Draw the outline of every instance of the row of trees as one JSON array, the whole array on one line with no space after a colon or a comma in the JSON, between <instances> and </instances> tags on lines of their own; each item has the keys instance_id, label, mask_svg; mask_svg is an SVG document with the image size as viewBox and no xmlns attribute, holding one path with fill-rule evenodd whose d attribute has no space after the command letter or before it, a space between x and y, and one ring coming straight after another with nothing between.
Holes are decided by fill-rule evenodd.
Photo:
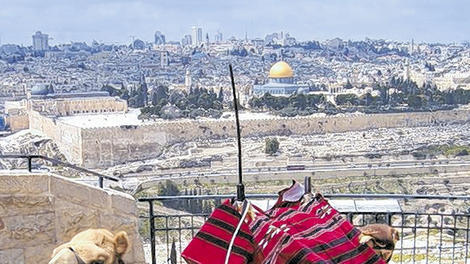
<instances>
[{"instance_id":1,"label":"row of trees","mask_svg":"<svg viewBox=\"0 0 470 264\"><path fill-rule=\"evenodd\" d=\"M354 94L342 94L336 96L336 104L340 106L362 106L373 107L406 105L410 108L415 109L435 109L444 108L447 106L454 106L460 104L466 104L470 103L470 91L462 89L451 90L447 91L441 91L434 85L427 83L420 88L415 82L401 78L394 78L393 76L388 84L378 84L374 86L374 90L380 91L380 96L373 96L369 93L365 94L360 97ZM390 93L390 89L395 89L395 93Z\"/></svg>"},{"instance_id":2,"label":"row of trees","mask_svg":"<svg viewBox=\"0 0 470 264\"><path fill-rule=\"evenodd\" d=\"M217 95L214 91L203 88L191 88L189 92L175 90L170 93L167 87L161 85L156 88L151 97L151 105L141 108L141 113L140 118L145 119L157 117L168 119L183 117L195 118L201 116L218 118L222 115L224 96L222 88Z\"/></svg>"},{"instance_id":3,"label":"row of trees","mask_svg":"<svg viewBox=\"0 0 470 264\"><path fill-rule=\"evenodd\" d=\"M277 114L284 116L306 115L314 113L318 111L320 103L321 104L327 103L323 95L304 94L294 94L288 97L280 96L274 96L268 93L267 93L260 97L253 97L249 102L250 107L254 109L263 110L268 110Z\"/></svg>"},{"instance_id":4,"label":"row of trees","mask_svg":"<svg viewBox=\"0 0 470 264\"><path fill-rule=\"evenodd\" d=\"M222 87L218 94L211 90L203 88L191 88L189 92L174 90L169 92L168 87L164 85L159 85L149 94L146 83L135 89L131 89L130 93L123 85L119 89L109 85L102 86L102 90L107 92L112 96L117 96L127 101L129 106L135 108L141 108L141 113L140 118L144 119L155 118L160 118L171 119L181 117L186 117L195 118L201 116L208 116L217 118L222 115L224 96Z\"/></svg>"},{"instance_id":5,"label":"row of trees","mask_svg":"<svg viewBox=\"0 0 470 264\"><path fill-rule=\"evenodd\" d=\"M220 204L220 201L214 200L215 201L205 200L190 199L188 200L171 200L163 201L163 205L167 207L188 212L193 213L210 213L214 207ZM175 196L184 194L185 195L202 195L203 193L202 188L196 188L188 190L186 188L183 193L178 188L177 184L170 180L166 180L164 183L160 183L158 187L158 192L157 192L159 196ZM210 194L207 189L204 194Z\"/></svg>"},{"instance_id":6,"label":"row of trees","mask_svg":"<svg viewBox=\"0 0 470 264\"><path fill-rule=\"evenodd\" d=\"M121 98L122 99L127 101L129 106L134 108L138 108L143 107L147 104L148 98L148 90L146 85L142 85L136 89L131 89L130 94L129 91L121 84L121 88L116 88L112 86L108 85L104 85L101 89L102 91L106 91L112 96L117 96Z\"/></svg>"}]
</instances>

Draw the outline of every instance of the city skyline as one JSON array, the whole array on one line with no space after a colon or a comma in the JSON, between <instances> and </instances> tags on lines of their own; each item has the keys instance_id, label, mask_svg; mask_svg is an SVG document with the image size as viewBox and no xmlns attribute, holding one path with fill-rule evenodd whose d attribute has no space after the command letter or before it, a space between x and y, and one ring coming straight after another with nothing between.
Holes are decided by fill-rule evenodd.
<instances>
[{"instance_id":1,"label":"city skyline","mask_svg":"<svg viewBox=\"0 0 470 264\"><path fill-rule=\"evenodd\" d=\"M178 1L172 2L143 0L137 1L96 1L86 0L76 3L69 1L47 0L38 3L33 1L24 0L1 3L0 18L0 36L2 44L12 43L30 46L32 34L39 30L52 36L51 45L80 41L89 43L93 40L108 43L118 43L129 44L134 37L152 43L155 31L160 31L166 36L168 41L181 41L184 35L191 34L191 26L197 26L203 28L203 37L208 32L212 41L219 30L224 35L224 39L231 37L244 38L246 32L249 38L262 37L273 32L288 32L299 40L321 40L339 37L345 39L361 40L367 37L375 39L385 39L402 41L414 38L418 42L440 42L445 43L467 41L470 30L464 26L470 22L470 18L464 14L465 7L470 7L470 3L458 0L442 2L438 1L407 1L403 0L385 1L331 1L326 2L301 0L291 3L241 0L235 3L229 3L212 0L201 3L190 1Z\"/></svg>"}]
</instances>

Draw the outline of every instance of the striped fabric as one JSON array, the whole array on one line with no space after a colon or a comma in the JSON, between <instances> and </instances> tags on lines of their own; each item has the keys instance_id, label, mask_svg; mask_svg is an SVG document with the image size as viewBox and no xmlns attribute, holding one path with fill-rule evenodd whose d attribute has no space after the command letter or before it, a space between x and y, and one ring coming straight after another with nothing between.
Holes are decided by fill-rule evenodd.
<instances>
[{"instance_id":1,"label":"striped fabric","mask_svg":"<svg viewBox=\"0 0 470 264\"><path fill-rule=\"evenodd\" d=\"M304 205L300 203L286 203L279 200L275 207L267 212L265 216L260 215L250 225L253 235L256 248L254 258L259 263L273 264L296 263L326 263L385 263L371 248L364 244L359 243L360 231L345 219L320 196Z\"/></svg>"},{"instance_id":2,"label":"striped fabric","mask_svg":"<svg viewBox=\"0 0 470 264\"><path fill-rule=\"evenodd\" d=\"M280 192L280 196L275 206L266 212L257 214L255 218L244 221L238 234L231 252L229 263L237 264L242 263L269 264L336 263L353 264L364 263L368 264L385 263L372 249L365 244L359 244L360 231L344 218L320 195L307 202L294 202L283 199L285 192L293 189L292 187ZM231 201L227 200L213 212L197 234L183 252L182 256L189 264L215 264L224 263L228 247L233 234L241 217L240 213L232 206ZM288 196L293 197L291 191Z\"/></svg>"},{"instance_id":3,"label":"striped fabric","mask_svg":"<svg viewBox=\"0 0 470 264\"><path fill-rule=\"evenodd\" d=\"M224 263L230 241L235 230L241 218L240 214L232 205L230 200L226 200L222 205L215 209L196 235L182 253L182 257L186 260L187 263L214 264ZM248 224L243 223L238 233L231 251L230 262L235 264L244 263L253 263L254 243Z\"/></svg>"}]
</instances>

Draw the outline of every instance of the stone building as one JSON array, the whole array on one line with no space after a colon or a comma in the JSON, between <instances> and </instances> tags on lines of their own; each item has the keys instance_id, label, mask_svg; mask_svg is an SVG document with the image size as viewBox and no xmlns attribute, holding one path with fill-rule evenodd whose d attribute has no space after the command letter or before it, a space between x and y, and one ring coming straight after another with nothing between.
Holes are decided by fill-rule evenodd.
<instances>
[{"instance_id":1,"label":"stone building","mask_svg":"<svg viewBox=\"0 0 470 264\"><path fill-rule=\"evenodd\" d=\"M33 87L27 98L20 101L8 101L5 103L6 125L13 131L17 131L30 128L30 113L33 111L45 116L54 117L60 117L81 114L127 112L127 102L118 98L112 97L106 92L67 93L54 93L52 87L44 84L40 84Z\"/></svg>"}]
</instances>

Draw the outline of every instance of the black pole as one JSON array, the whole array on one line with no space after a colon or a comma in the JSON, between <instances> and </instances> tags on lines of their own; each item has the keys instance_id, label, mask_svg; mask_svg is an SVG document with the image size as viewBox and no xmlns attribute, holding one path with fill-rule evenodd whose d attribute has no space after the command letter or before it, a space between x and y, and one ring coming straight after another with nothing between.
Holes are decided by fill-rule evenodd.
<instances>
[{"instance_id":1,"label":"black pole","mask_svg":"<svg viewBox=\"0 0 470 264\"><path fill-rule=\"evenodd\" d=\"M237 201L241 201L245 200L245 192L243 183L242 172L242 160L241 133L239 117L238 110L238 100L237 100L235 84L234 79L232 66L230 63L229 67L232 87L233 98L235 114L237 132L238 154L238 173L239 179L237 187Z\"/></svg>"},{"instance_id":2,"label":"black pole","mask_svg":"<svg viewBox=\"0 0 470 264\"><path fill-rule=\"evenodd\" d=\"M27 158L28 167L28 171L31 172L32 172L32 158L33 157L29 156Z\"/></svg>"},{"instance_id":3,"label":"black pole","mask_svg":"<svg viewBox=\"0 0 470 264\"><path fill-rule=\"evenodd\" d=\"M150 232L151 252L151 258L152 264L156 264L156 252L155 235L155 231L154 214L153 201L149 201L149 218Z\"/></svg>"},{"instance_id":4,"label":"black pole","mask_svg":"<svg viewBox=\"0 0 470 264\"><path fill-rule=\"evenodd\" d=\"M104 181L103 177L99 177L99 186L102 190L104 186L103 181Z\"/></svg>"}]
</instances>

